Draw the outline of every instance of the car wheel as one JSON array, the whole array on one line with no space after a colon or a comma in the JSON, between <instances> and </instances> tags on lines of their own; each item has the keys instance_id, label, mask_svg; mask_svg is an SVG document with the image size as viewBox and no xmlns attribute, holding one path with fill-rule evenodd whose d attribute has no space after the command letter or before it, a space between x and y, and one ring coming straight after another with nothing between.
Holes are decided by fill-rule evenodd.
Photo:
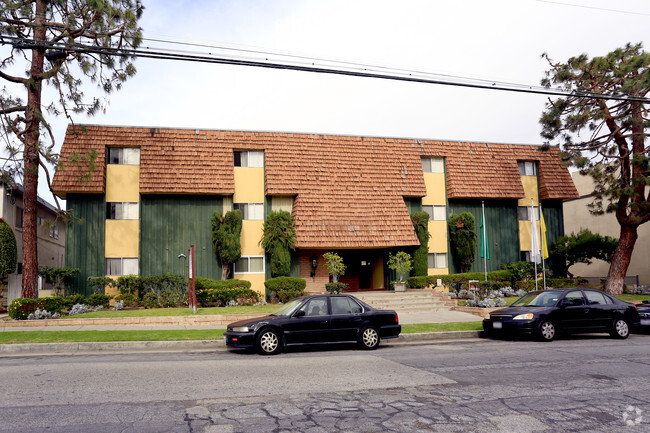
<instances>
[{"instance_id":1,"label":"car wheel","mask_svg":"<svg viewBox=\"0 0 650 433\"><path fill-rule=\"evenodd\" d=\"M543 321L539 327L539 336L542 341L550 342L555 338L556 334L556 329L553 323L549 321Z\"/></svg>"},{"instance_id":2,"label":"car wheel","mask_svg":"<svg viewBox=\"0 0 650 433\"><path fill-rule=\"evenodd\" d=\"M624 318L619 318L614 320L612 328L610 335L615 338L624 339L628 337L630 332L628 323Z\"/></svg>"},{"instance_id":3,"label":"car wheel","mask_svg":"<svg viewBox=\"0 0 650 433\"><path fill-rule=\"evenodd\" d=\"M281 343L280 338L278 332L272 329L264 329L258 334L257 339L257 349L260 354L265 355L272 355L276 354L280 351L281 347Z\"/></svg>"},{"instance_id":4,"label":"car wheel","mask_svg":"<svg viewBox=\"0 0 650 433\"><path fill-rule=\"evenodd\" d=\"M369 350L373 350L378 346L380 341L380 337L378 332L376 328L372 326L369 326L362 329L360 335L360 344L362 348Z\"/></svg>"}]
</instances>

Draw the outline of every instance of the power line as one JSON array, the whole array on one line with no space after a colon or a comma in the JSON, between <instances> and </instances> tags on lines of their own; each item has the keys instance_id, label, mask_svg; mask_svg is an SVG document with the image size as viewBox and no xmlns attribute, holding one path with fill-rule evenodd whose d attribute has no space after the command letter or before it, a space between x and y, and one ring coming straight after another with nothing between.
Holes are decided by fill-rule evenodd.
<instances>
[{"instance_id":1,"label":"power line","mask_svg":"<svg viewBox=\"0 0 650 433\"><path fill-rule=\"evenodd\" d=\"M53 58L60 54L64 57L71 52L75 52L126 57L134 57L207 63L255 67L270 69L288 70L336 75L428 84L436 84L456 87L503 91L554 96L586 98L635 102L650 104L650 98L635 97L624 95L606 95L583 92L569 92L559 89L555 89L536 86L509 86L495 83L489 84L450 81L440 79L426 78L417 73L390 74L364 70L335 68L297 63L280 63L252 58L222 57L192 54L180 52L166 51L155 51L149 48L143 49L116 49L78 44L67 44L44 41L27 40L3 35L0 39L1 44L9 44L4 39L9 39L14 47L20 49L32 49L36 48L56 50L61 50L50 58Z\"/></svg>"},{"instance_id":2,"label":"power line","mask_svg":"<svg viewBox=\"0 0 650 433\"><path fill-rule=\"evenodd\" d=\"M607 8L574 4L548 0L535 0L539 2L567 6L581 8L596 10L611 12L627 14L645 16L650 16L650 13L646 13L629 11L620 10Z\"/></svg>"}]
</instances>

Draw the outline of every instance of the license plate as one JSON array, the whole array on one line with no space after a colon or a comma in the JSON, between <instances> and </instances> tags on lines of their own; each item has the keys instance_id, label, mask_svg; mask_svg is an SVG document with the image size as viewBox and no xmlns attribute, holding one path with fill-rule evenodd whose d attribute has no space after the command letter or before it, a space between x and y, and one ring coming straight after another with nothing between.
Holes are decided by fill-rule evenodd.
<instances>
[{"instance_id":1,"label":"license plate","mask_svg":"<svg viewBox=\"0 0 650 433\"><path fill-rule=\"evenodd\" d=\"M650 319L641 319L640 322L641 325L646 326L650 326Z\"/></svg>"},{"instance_id":2,"label":"license plate","mask_svg":"<svg viewBox=\"0 0 650 433\"><path fill-rule=\"evenodd\" d=\"M502 329L502 322L493 322L493 329Z\"/></svg>"}]
</instances>

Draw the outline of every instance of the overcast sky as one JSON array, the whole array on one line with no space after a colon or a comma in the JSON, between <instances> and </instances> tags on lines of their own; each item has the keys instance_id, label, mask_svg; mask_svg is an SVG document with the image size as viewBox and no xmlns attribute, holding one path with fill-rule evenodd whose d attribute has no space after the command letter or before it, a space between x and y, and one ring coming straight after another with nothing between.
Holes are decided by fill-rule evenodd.
<instances>
[{"instance_id":1,"label":"overcast sky","mask_svg":"<svg viewBox=\"0 0 650 433\"><path fill-rule=\"evenodd\" d=\"M602 55L629 42L641 42L650 50L650 3L646 0L567 0L549 1L527 0L388 1L324 0L211 0L144 0L145 10L141 22L145 37L291 54L497 81L538 85L548 65L539 57L543 51L559 62L577 54ZM109 125L276 131L481 141L505 143L541 144L539 119L546 100L544 96L308 73L221 65L140 59L135 63L139 73L125 84L121 91L110 95L105 113L92 118L76 117L74 122ZM63 116L53 122L58 143L63 141L67 121ZM159 42L145 41L144 46L163 47ZM178 47L202 53L208 49Z\"/></svg>"}]
</instances>

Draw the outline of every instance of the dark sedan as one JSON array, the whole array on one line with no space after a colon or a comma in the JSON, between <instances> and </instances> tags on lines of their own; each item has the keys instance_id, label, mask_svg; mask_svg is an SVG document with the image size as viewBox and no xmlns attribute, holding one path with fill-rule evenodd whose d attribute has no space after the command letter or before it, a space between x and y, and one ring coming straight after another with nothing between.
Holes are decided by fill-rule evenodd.
<instances>
[{"instance_id":1,"label":"dark sedan","mask_svg":"<svg viewBox=\"0 0 650 433\"><path fill-rule=\"evenodd\" d=\"M640 304L637 304L637 308L640 318L640 330L644 332L650 332L650 301L644 301Z\"/></svg>"},{"instance_id":2,"label":"dark sedan","mask_svg":"<svg viewBox=\"0 0 650 433\"><path fill-rule=\"evenodd\" d=\"M634 304L623 301L597 290L589 289L562 289L530 292L513 303L510 307L494 311L483 322L484 331L488 335L518 334L537 337L544 341L551 341L560 333L577 333L608 332L612 337L624 339L628 337L631 329L639 326L639 315Z\"/></svg>"},{"instance_id":3,"label":"dark sedan","mask_svg":"<svg viewBox=\"0 0 650 433\"><path fill-rule=\"evenodd\" d=\"M401 331L396 311L389 310L376 310L351 295L313 295L293 299L268 316L235 322L228 325L224 337L227 346L234 348L254 348L261 354L272 355L289 346L312 344L357 343L363 348L371 350L376 348L382 339L397 338Z\"/></svg>"}]
</instances>

